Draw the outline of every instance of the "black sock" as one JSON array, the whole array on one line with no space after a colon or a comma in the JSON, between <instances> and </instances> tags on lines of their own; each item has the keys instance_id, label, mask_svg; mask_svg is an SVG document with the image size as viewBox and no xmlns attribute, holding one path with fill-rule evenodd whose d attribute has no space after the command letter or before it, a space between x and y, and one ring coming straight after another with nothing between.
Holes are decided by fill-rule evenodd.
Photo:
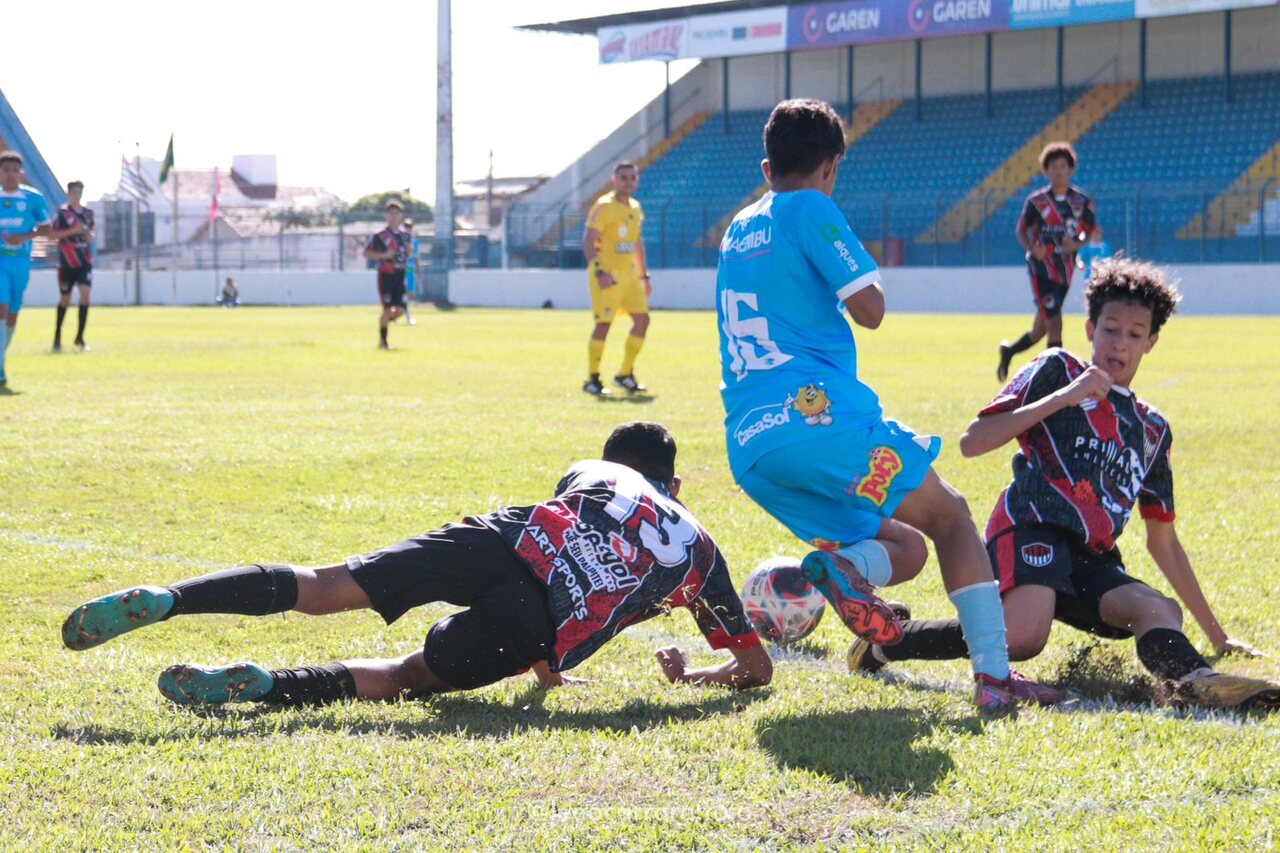
<instances>
[{"instance_id":1,"label":"black sock","mask_svg":"<svg viewBox=\"0 0 1280 853\"><path fill-rule=\"evenodd\" d=\"M67 310L67 307L59 304L56 310L56 318L55 337L54 342L60 345L61 331Z\"/></svg>"},{"instance_id":2,"label":"black sock","mask_svg":"<svg viewBox=\"0 0 1280 853\"><path fill-rule=\"evenodd\" d=\"M1208 663L1195 649L1183 633L1176 630L1164 628L1157 628L1148 631L1136 640L1137 655L1146 669L1156 676L1168 680L1177 680L1196 670L1209 667Z\"/></svg>"},{"instance_id":3,"label":"black sock","mask_svg":"<svg viewBox=\"0 0 1280 853\"><path fill-rule=\"evenodd\" d=\"M380 326L380 338L382 343L387 343L388 327L384 326Z\"/></svg>"},{"instance_id":4,"label":"black sock","mask_svg":"<svg viewBox=\"0 0 1280 853\"><path fill-rule=\"evenodd\" d=\"M85 304L79 304L78 325L76 340L82 343L87 320L89 306Z\"/></svg>"},{"instance_id":5,"label":"black sock","mask_svg":"<svg viewBox=\"0 0 1280 853\"><path fill-rule=\"evenodd\" d=\"M877 647L880 655L887 660L895 661L915 659L928 660L943 660L969 658L969 651L964 639L959 620L953 618L937 620L913 620L902 623L903 631L903 640L895 645Z\"/></svg>"},{"instance_id":6,"label":"black sock","mask_svg":"<svg viewBox=\"0 0 1280 853\"><path fill-rule=\"evenodd\" d=\"M290 610L297 604L298 592L297 578L291 566L263 564L244 567L209 574L167 587L176 595L174 605L167 617L203 613L219 613L261 616Z\"/></svg>"},{"instance_id":7,"label":"black sock","mask_svg":"<svg viewBox=\"0 0 1280 853\"><path fill-rule=\"evenodd\" d=\"M330 665L271 671L274 681L272 688L259 701L266 703L293 706L316 705L358 697L354 678L346 666L338 662Z\"/></svg>"},{"instance_id":8,"label":"black sock","mask_svg":"<svg viewBox=\"0 0 1280 853\"><path fill-rule=\"evenodd\" d=\"M1051 340L1046 343L1046 349L1058 348L1062 347L1062 340Z\"/></svg>"},{"instance_id":9,"label":"black sock","mask_svg":"<svg viewBox=\"0 0 1280 853\"><path fill-rule=\"evenodd\" d=\"M1034 344L1030 337L1030 333L1025 333L1020 338L1009 346L1009 352L1013 354L1018 354L1031 348Z\"/></svg>"}]
</instances>

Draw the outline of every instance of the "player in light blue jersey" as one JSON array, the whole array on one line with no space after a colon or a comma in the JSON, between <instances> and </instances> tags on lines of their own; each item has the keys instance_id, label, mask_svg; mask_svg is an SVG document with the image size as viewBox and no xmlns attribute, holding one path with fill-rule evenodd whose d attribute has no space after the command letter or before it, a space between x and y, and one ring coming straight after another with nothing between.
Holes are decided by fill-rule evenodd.
<instances>
[{"instance_id":1,"label":"player in light blue jersey","mask_svg":"<svg viewBox=\"0 0 1280 853\"><path fill-rule=\"evenodd\" d=\"M765 128L764 175L772 191L736 215L721 242L717 280L722 388L730 464L736 481L753 500L815 549L803 561L805 572L854 634L885 646L900 641L903 632L892 608L877 596L873 587L903 582L920 573L928 553L921 532L934 541L946 586L959 613L977 679L977 703L983 710L1001 710L1020 700L1055 702L1062 695L1024 680L1009 668L1002 608L984 548L963 497L930 469L942 446L938 437L919 435L884 416L877 394L857 377L857 344L841 307L863 328L878 328L886 311L879 271L831 197L845 149L844 125L828 103L793 99L776 106Z\"/></svg>"},{"instance_id":2,"label":"player in light blue jersey","mask_svg":"<svg viewBox=\"0 0 1280 853\"><path fill-rule=\"evenodd\" d=\"M37 190L22 184L23 162L21 155L13 151L2 151L0 155L0 387L7 387L7 376L5 372L5 353L14 334L30 274L32 239L41 236L56 240L82 233L83 225L78 222L70 228L58 231L52 229L50 211L44 198Z\"/></svg>"}]
</instances>

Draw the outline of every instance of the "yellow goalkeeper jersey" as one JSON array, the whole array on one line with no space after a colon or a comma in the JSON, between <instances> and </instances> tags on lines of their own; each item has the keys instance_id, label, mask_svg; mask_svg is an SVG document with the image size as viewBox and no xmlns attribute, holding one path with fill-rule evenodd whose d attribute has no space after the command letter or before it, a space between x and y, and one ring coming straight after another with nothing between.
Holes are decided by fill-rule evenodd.
<instances>
[{"instance_id":1,"label":"yellow goalkeeper jersey","mask_svg":"<svg viewBox=\"0 0 1280 853\"><path fill-rule=\"evenodd\" d=\"M620 274L629 276L638 274L636 252L641 236L641 229L644 217L641 205L634 197L624 203L616 199L614 192L609 192L598 199L591 207L586 220L586 227L597 231L599 237L597 241L598 257L605 270L616 277Z\"/></svg>"}]
</instances>

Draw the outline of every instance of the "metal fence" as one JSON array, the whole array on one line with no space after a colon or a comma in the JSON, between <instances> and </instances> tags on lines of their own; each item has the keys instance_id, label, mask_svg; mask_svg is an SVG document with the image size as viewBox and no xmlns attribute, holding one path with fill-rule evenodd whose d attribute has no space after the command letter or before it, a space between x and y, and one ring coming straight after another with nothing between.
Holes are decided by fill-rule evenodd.
<instances>
[{"instance_id":1,"label":"metal fence","mask_svg":"<svg viewBox=\"0 0 1280 853\"><path fill-rule=\"evenodd\" d=\"M1093 193L1100 223L1110 250L1163 263L1280 263L1280 180L1272 179L1259 184L1241 184L1225 190L1193 182L1142 186L1122 192ZM836 199L858 235L882 264L893 266L958 266L1017 265L1024 259L1013 233L1024 199L1020 194L927 195L908 193L887 193L865 196L837 194ZM645 204L644 240L651 268L712 267L716 264L718 241L729 218L744 199L719 197ZM509 260L513 266L574 268L584 266L582 243L585 209L567 204L554 207L513 207L506 226Z\"/></svg>"}]
</instances>

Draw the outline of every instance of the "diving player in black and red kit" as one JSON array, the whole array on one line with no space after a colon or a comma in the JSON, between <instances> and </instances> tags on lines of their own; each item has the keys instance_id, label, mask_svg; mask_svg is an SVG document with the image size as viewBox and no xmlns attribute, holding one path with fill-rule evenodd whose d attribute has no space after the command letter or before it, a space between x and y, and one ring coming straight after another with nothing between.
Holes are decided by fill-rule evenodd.
<instances>
[{"instance_id":1,"label":"diving player in black and red kit","mask_svg":"<svg viewBox=\"0 0 1280 853\"><path fill-rule=\"evenodd\" d=\"M680 481L674 474L675 442L662 425L638 422L618 426L605 444L603 460L573 464L550 500L531 506L501 508L320 570L265 564L214 573L166 587L137 587L97 599L73 611L62 628L64 644L75 651L90 648L133 629L179 615L199 613L271 614L292 610L315 615L370 608L391 623L416 606L441 601L467 608L432 625L423 648L397 659L351 660L326 666L271 671L250 663L209 668L180 663L161 674L158 687L167 698L182 704L258 701L275 704L309 704L353 698L376 700L478 688L532 668L544 688L573 681L560 673L577 665L628 626L680 607L688 608L712 648L730 650L733 659L713 668L691 669L679 648L660 649L657 658L668 680L745 688L769 683L773 663L747 619L724 560L712 538L677 499Z\"/></svg>"},{"instance_id":2,"label":"diving player in black and red kit","mask_svg":"<svg viewBox=\"0 0 1280 853\"><path fill-rule=\"evenodd\" d=\"M988 453L1016 438L1020 447L1013 460L1013 480L1000 496L986 530L987 549L1004 603L1010 659L1026 660L1042 651L1055 619L1108 639L1136 637L1137 655L1145 667L1184 700L1212 707L1280 709L1280 682L1216 673L1183 634L1179 604L1126 573L1116 542L1136 505L1147 526L1147 548L1159 568L1219 653L1259 654L1247 645L1230 638L1212 612L1176 532L1170 426L1161 414L1135 396L1129 387L1144 355L1155 346L1162 326L1174 310L1179 296L1156 267L1128 259L1099 262L1086 291L1086 333L1092 344L1091 364L1062 349L1050 349L1022 370L970 425L959 446L967 458ZM968 652L956 620L904 622L904 638L899 645L882 647L856 641L849 654L850 669L873 672L890 660L963 658Z\"/></svg>"},{"instance_id":3,"label":"diving player in black and red kit","mask_svg":"<svg viewBox=\"0 0 1280 853\"><path fill-rule=\"evenodd\" d=\"M1078 162L1074 148L1067 142L1054 142L1045 147L1040 156L1042 171L1051 184L1033 193L1028 197L1015 229L1016 239L1025 251L1033 296L1037 310L1031 330L1013 343L1001 342L997 374L999 381L1005 382L1013 356L1030 348L1048 333L1047 348L1062 347L1062 310L1076 264L1076 255L1098 229L1093 201L1070 183Z\"/></svg>"},{"instance_id":4,"label":"diving player in black and red kit","mask_svg":"<svg viewBox=\"0 0 1280 853\"><path fill-rule=\"evenodd\" d=\"M59 208L53 219L53 229L71 235L58 239L58 283L60 298L56 313L55 335L52 349L54 353L61 352L61 334L63 322L70 303L73 288L79 287L79 308L77 332L74 345L81 350L88 349L84 336L89 310L93 268L93 245L95 221L93 211L81 205L84 184L78 180L67 184L68 203Z\"/></svg>"}]
</instances>

